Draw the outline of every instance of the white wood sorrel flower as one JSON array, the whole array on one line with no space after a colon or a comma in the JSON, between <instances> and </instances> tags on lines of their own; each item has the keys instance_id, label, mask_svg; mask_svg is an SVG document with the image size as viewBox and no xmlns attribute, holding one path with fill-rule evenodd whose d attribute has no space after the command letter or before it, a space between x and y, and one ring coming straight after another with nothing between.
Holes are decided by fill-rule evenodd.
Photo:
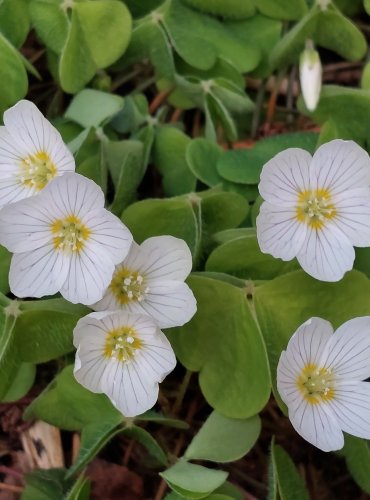
<instances>
[{"instance_id":1,"label":"white wood sorrel flower","mask_svg":"<svg viewBox=\"0 0 370 500\"><path fill-rule=\"evenodd\" d=\"M38 195L15 203L5 207L0 211L0 243L13 253L9 276L10 289L17 297L38 297L54 294L59 291L69 301L75 303L91 304L101 299L111 280L115 267L127 254L132 241L132 235L119 219L104 208L104 196L102 190L93 181L74 173L68 173L55 179Z\"/></svg>"},{"instance_id":2,"label":"white wood sorrel flower","mask_svg":"<svg viewBox=\"0 0 370 500\"><path fill-rule=\"evenodd\" d=\"M112 312L107 311L92 313L79 320L74 331L74 344L77 349L74 372L77 381L86 388L95 393L105 393L116 407L127 417L132 417L142 413L151 408L156 402L158 395L158 385L174 368L176 364L176 358L169 342L152 318L148 316L121 311Z\"/></svg>"},{"instance_id":3,"label":"white wood sorrel flower","mask_svg":"<svg viewBox=\"0 0 370 500\"><path fill-rule=\"evenodd\" d=\"M102 300L93 305L93 309L100 311L121 309L151 316L157 323L160 328L167 328L182 325L190 320L196 311L196 301L192 292L184 280L190 272L192 267L192 258L189 248L183 240L170 236L160 236L147 239L140 246L133 242L129 253L125 260L116 267L112 280Z\"/></svg>"},{"instance_id":4,"label":"white wood sorrel flower","mask_svg":"<svg viewBox=\"0 0 370 500\"><path fill-rule=\"evenodd\" d=\"M72 172L76 169L73 156L64 143L60 134L42 114L32 102L26 100L22 100L5 112L3 118L5 126L0 126L0 207L9 204L36 194L44 188L54 178L66 172Z\"/></svg>"},{"instance_id":5,"label":"white wood sorrel flower","mask_svg":"<svg viewBox=\"0 0 370 500\"><path fill-rule=\"evenodd\" d=\"M333 282L341 279L346 271L352 269L355 254L353 246L363 247L370 246L370 157L362 148L352 141L334 140L319 147L313 157L305 150L296 148L288 149L278 154L263 167L259 188L260 194L265 199L256 222L258 241L262 252L271 254L286 261L296 258L304 270L316 279Z\"/></svg>"},{"instance_id":6,"label":"white wood sorrel flower","mask_svg":"<svg viewBox=\"0 0 370 500\"><path fill-rule=\"evenodd\" d=\"M277 384L278 390L289 411L289 417L295 430L307 441L324 451L334 451L342 448L344 444L343 431L361 438L370 439L370 383L362 381L370 376L370 316L356 318L346 322L334 333L330 323L320 318L312 318L299 327L289 341L286 351L282 351L277 370Z\"/></svg>"}]
</instances>

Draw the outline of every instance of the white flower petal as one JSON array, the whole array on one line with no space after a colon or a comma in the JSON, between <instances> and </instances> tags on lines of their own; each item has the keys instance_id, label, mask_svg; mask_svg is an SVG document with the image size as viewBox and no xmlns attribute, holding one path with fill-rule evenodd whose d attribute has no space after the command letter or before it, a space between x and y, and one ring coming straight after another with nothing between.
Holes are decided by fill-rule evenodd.
<instances>
[{"instance_id":1,"label":"white flower petal","mask_svg":"<svg viewBox=\"0 0 370 500\"><path fill-rule=\"evenodd\" d=\"M294 409L289 408L289 417L294 428L304 439L323 451L327 452L341 449L344 445L344 437L338 422L334 414L327 405L319 403L317 404L311 404L302 399L298 406Z\"/></svg>"},{"instance_id":2,"label":"white flower petal","mask_svg":"<svg viewBox=\"0 0 370 500\"><path fill-rule=\"evenodd\" d=\"M257 236L258 242L262 252L271 254L276 258L280 258L283 260L288 261L294 258L301 248L305 239L307 231L307 225L297 220L295 208L286 208L264 202L261 207L256 222Z\"/></svg>"},{"instance_id":3,"label":"white flower petal","mask_svg":"<svg viewBox=\"0 0 370 500\"><path fill-rule=\"evenodd\" d=\"M9 275L9 283L12 293L18 297L41 297L47 295L52 295L58 292L66 278L68 272L69 262L64 256L55 251L54 246L50 244L42 247L31 252L16 254L12 257Z\"/></svg>"},{"instance_id":4,"label":"white flower petal","mask_svg":"<svg viewBox=\"0 0 370 500\"><path fill-rule=\"evenodd\" d=\"M327 321L316 317L312 317L298 328L289 341L286 351L283 351L280 357L277 369L277 388L283 400L288 406L295 405L302 400L302 394L298 388L297 384L299 376L306 365L319 365L321 359L324 352L326 352L326 346L333 333L332 325Z\"/></svg>"},{"instance_id":5,"label":"white flower petal","mask_svg":"<svg viewBox=\"0 0 370 500\"><path fill-rule=\"evenodd\" d=\"M42 114L32 102L25 100L21 100L16 105L9 109L4 114L4 123L6 128L20 153L23 154L23 158L41 151L49 154L53 163L57 168L58 172L74 171L75 165L73 156L64 143L60 134Z\"/></svg>"},{"instance_id":6,"label":"white flower petal","mask_svg":"<svg viewBox=\"0 0 370 500\"><path fill-rule=\"evenodd\" d=\"M192 258L190 250L184 240L170 236L159 236L150 238L144 241L140 247L140 253L142 253L143 267L140 267L140 271L150 279L177 280L181 281L185 279L191 271L192 265ZM130 267L130 259L125 264Z\"/></svg>"},{"instance_id":7,"label":"white flower petal","mask_svg":"<svg viewBox=\"0 0 370 500\"><path fill-rule=\"evenodd\" d=\"M114 264L117 264L123 260L128 253L133 240L132 235L125 225L116 216L104 209L89 212L83 219L84 223L89 229L91 231L90 240L95 244L101 245Z\"/></svg>"},{"instance_id":8,"label":"white flower petal","mask_svg":"<svg viewBox=\"0 0 370 500\"><path fill-rule=\"evenodd\" d=\"M143 380L141 371L138 370L138 366L135 361L122 364L120 361L110 362L103 375L101 381L101 386L103 391L111 400L114 405L127 417L133 417L143 413L154 406L158 397L158 383L155 382L148 384Z\"/></svg>"},{"instance_id":9,"label":"white flower petal","mask_svg":"<svg viewBox=\"0 0 370 500\"><path fill-rule=\"evenodd\" d=\"M39 196L53 206L53 213L58 217L65 217L71 213L80 218L87 216L91 212L104 207L104 194L100 187L93 181L77 173L67 173L62 176L56 178L45 187Z\"/></svg>"},{"instance_id":10,"label":"white flower petal","mask_svg":"<svg viewBox=\"0 0 370 500\"><path fill-rule=\"evenodd\" d=\"M149 337L144 340L144 346L138 353L135 360L142 377L146 377L151 381L162 382L167 375L172 372L176 365L176 358L174 352L170 343L164 334L159 330L156 334Z\"/></svg>"},{"instance_id":11,"label":"white flower petal","mask_svg":"<svg viewBox=\"0 0 370 500\"><path fill-rule=\"evenodd\" d=\"M45 206L41 198L39 196L26 199L5 207L0 212L0 243L10 251L15 252L26 252L40 247L50 241L50 226L51 220L49 211L50 207Z\"/></svg>"},{"instance_id":12,"label":"white flower petal","mask_svg":"<svg viewBox=\"0 0 370 500\"><path fill-rule=\"evenodd\" d=\"M334 372L336 377L349 380L363 380L370 377L370 316L365 316L352 319L341 325L329 340L324 354L320 362L322 365Z\"/></svg>"},{"instance_id":13,"label":"white flower petal","mask_svg":"<svg viewBox=\"0 0 370 500\"><path fill-rule=\"evenodd\" d=\"M310 275L319 280L331 282L339 281L344 276L345 272L352 269L355 256L354 250L346 236L333 225L328 223L325 227L318 229L308 227L306 238L299 253L297 255L298 260L303 269Z\"/></svg>"},{"instance_id":14,"label":"white flower petal","mask_svg":"<svg viewBox=\"0 0 370 500\"><path fill-rule=\"evenodd\" d=\"M336 214L332 221L336 226L340 230L345 234L350 242L355 246L361 247L370 246L370 188L358 188L343 192L334 197L333 202L336 212Z\"/></svg>"},{"instance_id":15,"label":"white flower petal","mask_svg":"<svg viewBox=\"0 0 370 500\"><path fill-rule=\"evenodd\" d=\"M366 439L370 439L370 383L366 382L341 382L335 386L335 391L334 398L328 402L329 405L343 431L358 437Z\"/></svg>"},{"instance_id":16,"label":"white flower petal","mask_svg":"<svg viewBox=\"0 0 370 500\"><path fill-rule=\"evenodd\" d=\"M62 296L72 303L80 303L89 305L101 299L111 280L114 270L114 265L112 261L106 258L106 254L96 245L87 245L78 253L73 253L71 257L69 273L63 285L60 290Z\"/></svg>"},{"instance_id":17,"label":"white flower petal","mask_svg":"<svg viewBox=\"0 0 370 500\"><path fill-rule=\"evenodd\" d=\"M101 381L103 376L109 365L109 361L102 356L98 348L89 350L89 351L83 349L82 346L79 346L76 353L74 375L77 381L83 386L92 392L96 393L100 393L104 392L101 387Z\"/></svg>"},{"instance_id":18,"label":"white flower petal","mask_svg":"<svg viewBox=\"0 0 370 500\"><path fill-rule=\"evenodd\" d=\"M290 148L279 153L268 162L264 166L261 173L261 179L259 185L259 191L264 200L272 204L280 206L288 206L292 207L296 205L297 199L300 192L310 189L310 182L309 169L312 158L308 152L302 149L296 148Z\"/></svg>"},{"instance_id":19,"label":"white flower petal","mask_svg":"<svg viewBox=\"0 0 370 500\"><path fill-rule=\"evenodd\" d=\"M327 189L333 197L336 195L350 189L366 187L370 185L370 158L366 151L354 142L337 139L320 146L314 155L311 167L311 179L312 189Z\"/></svg>"},{"instance_id":20,"label":"white flower petal","mask_svg":"<svg viewBox=\"0 0 370 500\"><path fill-rule=\"evenodd\" d=\"M148 281L149 291L142 302L132 301L127 304L128 309L134 312L150 315L156 322L160 328L168 328L176 326L181 326L189 321L193 317L196 312L197 307L195 298L191 290L188 285L182 282L172 281L155 281L152 283Z\"/></svg>"}]
</instances>

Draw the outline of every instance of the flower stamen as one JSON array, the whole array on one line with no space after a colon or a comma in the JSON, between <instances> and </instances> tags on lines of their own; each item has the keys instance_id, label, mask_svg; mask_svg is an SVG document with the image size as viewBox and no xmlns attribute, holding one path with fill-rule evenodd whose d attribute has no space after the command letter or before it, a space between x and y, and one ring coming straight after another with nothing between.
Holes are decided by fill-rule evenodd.
<instances>
[{"instance_id":1,"label":"flower stamen","mask_svg":"<svg viewBox=\"0 0 370 500\"><path fill-rule=\"evenodd\" d=\"M138 272L125 267L121 267L114 273L110 288L118 303L122 305L132 301L142 302L149 291L149 287L146 286L144 277Z\"/></svg>"},{"instance_id":2,"label":"flower stamen","mask_svg":"<svg viewBox=\"0 0 370 500\"><path fill-rule=\"evenodd\" d=\"M54 236L53 241L54 248L68 253L79 252L82 250L90 236L90 231L82 222L79 218L74 215L70 215L64 219L59 219L53 222L51 229Z\"/></svg>"},{"instance_id":3,"label":"flower stamen","mask_svg":"<svg viewBox=\"0 0 370 500\"><path fill-rule=\"evenodd\" d=\"M302 370L297 379L297 385L305 400L312 404L316 404L334 399L333 376L331 370L323 367L319 368L314 364L307 364Z\"/></svg>"},{"instance_id":4,"label":"flower stamen","mask_svg":"<svg viewBox=\"0 0 370 500\"><path fill-rule=\"evenodd\" d=\"M115 359L119 361L126 362L130 360L135 356L137 351L142 347L142 342L137 336L136 331L132 328L127 326L116 329L114 329L108 332L104 348L104 357Z\"/></svg>"},{"instance_id":5,"label":"flower stamen","mask_svg":"<svg viewBox=\"0 0 370 500\"><path fill-rule=\"evenodd\" d=\"M324 226L327 219L333 219L336 215L336 210L334 204L332 203L331 196L328 190L322 189L316 190L307 190L303 191L299 194L298 201L296 208L296 216L299 221L307 224L315 229L320 229Z\"/></svg>"},{"instance_id":6,"label":"flower stamen","mask_svg":"<svg viewBox=\"0 0 370 500\"><path fill-rule=\"evenodd\" d=\"M43 151L40 151L33 155L30 155L21 161L20 170L18 177L21 183L28 187L33 188L39 191L43 189L57 174L57 169L47 153Z\"/></svg>"}]
</instances>

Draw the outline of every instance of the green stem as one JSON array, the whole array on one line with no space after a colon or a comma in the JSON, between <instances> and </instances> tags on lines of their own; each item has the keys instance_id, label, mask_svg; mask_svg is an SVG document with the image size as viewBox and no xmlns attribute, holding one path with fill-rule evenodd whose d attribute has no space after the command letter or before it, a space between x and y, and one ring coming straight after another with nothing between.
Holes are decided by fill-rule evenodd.
<instances>
[{"instance_id":1,"label":"green stem","mask_svg":"<svg viewBox=\"0 0 370 500\"><path fill-rule=\"evenodd\" d=\"M192 373L190 370L187 370L185 374L179 389L176 400L173 406L172 410L172 414L176 416L178 413L180 409L183 399L185 395L191 379Z\"/></svg>"}]
</instances>

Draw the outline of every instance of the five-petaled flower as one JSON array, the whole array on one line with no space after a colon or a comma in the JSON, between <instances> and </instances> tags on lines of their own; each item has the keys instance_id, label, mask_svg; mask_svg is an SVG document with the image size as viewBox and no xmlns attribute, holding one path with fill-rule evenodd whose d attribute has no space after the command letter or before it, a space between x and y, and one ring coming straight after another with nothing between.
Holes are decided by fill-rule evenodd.
<instances>
[{"instance_id":1,"label":"five-petaled flower","mask_svg":"<svg viewBox=\"0 0 370 500\"><path fill-rule=\"evenodd\" d=\"M132 235L119 219L104 208L104 196L101 188L92 181L76 173L67 173L48 184L39 195L19 201L3 208L0 212L0 243L13 253L9 276L10 289L17 297L38 297L54 294L59 291L69 301L75 303L91 304L101 299L111 280L116 265L125 258L132 242Z\"/></svg>"},{"instance_id":2,"label":"five-petaled flower","mask_svg":"<svg viewBox=\"0 0 370 500\"><path fill-rule=\"evenodd\" d=\"M147 239L139 246L134 242L126 259L116 267L111 283L102 300L92 306L96 310L116 310L121 309L137 313L147 314L155 320L160 328L180 326L190 320L196 311L196 301L190 288L183 282L190 272L192 267L192 258L189 248L183 240L170 236L159 236Z\"/></svg>"},{"instance_id":3,"label":"five-petaled flower","mask_svg":"<svg viewBox=\"0 0 370 500\"><path fill-rule=\"evenodd\" d=\"M286 351L282 351L277 370L277 387L282 399L288 407L290 420L296 431L307 441L324 451L334 451L342 448L344 444L343 431L361 438L370 439L370 383L362 381L370 376L370 316L356 318L346 322L334 333L330 323L320 318L312 318L299 327L289 341Z\"/></svg>"},{"instance_id":4,"label":"five-petaled flower","mask_svg":"<svg viewBox=\"0 0 370 500\"><path fill-rule=\"evenodd\" d=\"M106 312L92 313L79 320L74 331L74 344L77 349L74 373L78 382L91 391L97 393L105 393L116 407L127 417L132 417L142 413L151 408L156 403L159 388L158 384L175 368L176 360L171 345L156 323L149 316L122 311Z\"/></svg>"},{"instance_id":5,"label":"five-petaled flower","mask_svg":"<svg viewBox=\"0 0 370 500\"><path fill-rule=\"evenodd\" d=\"M296 257L304 270L315 278L325 281L338 281L343 277L344 273L352 268L355 255L353 246L365 247L370 245L370 157L362 148L352 141L334 140L319 147L313 157L305 150L294 148L288 149L278 154L267 163L262 170L259 191L264 200L257 218L257 236L261 250L283 260L290 260Z\"/></svg>"},{"instance_id":6,"label":"five-petaled flower","mask_svg":"<svg viewBox=\"0 0 370 500\"><path fill-rule=\"evenodd\" d=\"M75 170L75 164L73 156L64 143L58 131L53 127L32 102L25 100L21 100L14 106L6 111L3 118L5 126L0 127L0 207L29 197L41 191L55 177Z\"/></svg>"}]
</instances>

